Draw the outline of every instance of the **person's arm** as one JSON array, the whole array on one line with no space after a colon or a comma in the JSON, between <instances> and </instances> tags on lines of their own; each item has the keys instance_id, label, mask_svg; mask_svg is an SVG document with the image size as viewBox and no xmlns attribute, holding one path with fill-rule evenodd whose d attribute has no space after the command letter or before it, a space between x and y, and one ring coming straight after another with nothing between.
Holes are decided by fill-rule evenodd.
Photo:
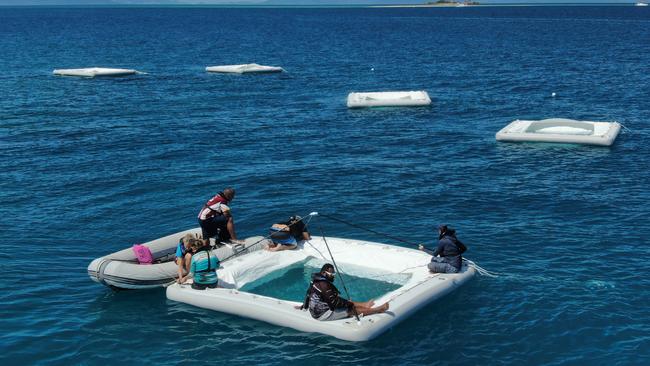
<instances>
[{"instance_id":1,"label":"person's arm","mask_svg":"<svg viewBox=\"0 0 650 366\"><path fill-rule=\"evenodd\" d=\"M183 283L184 281L184 276L183 270L185 266L184 259L185 258L182 257L178 258L178 283Z\"/></svg>"},{"instance_id":2,"label":"person's arm","mask_svg":"<svg viewBox=\"0 0 650 366\"><path fill-rule=\"evenodd\" d=\"M311 236L309 232L305 230L305 232L304 230L302 234L303 236L303 240L311 240Z\"/></svg>"},{"instance_id":3,"label":"person's arm","mask_svg":"<svg viewBox=\"0 0 650 366\"><path fill-rule=\"evenodd\" d=\"M418 246L419 250L423 251L428 254L431 255L433 255L433 251L428 249L423 245L425 244L421 244Z\"/></svg>"},{"instance_id":4,"label":"person's arm","mask_svg":"<svg viewBox=\"0 0 650 366\"><path fill-rule=\"evenodd\" d=\"M439 240L438 244L434 251L430 254L435 257L439 255L443 252L444 247L444 243L443 240Z\"/></svg>"},{"instance_id":5,"label":"person's arm","mask_svg":"<svg viewBox=\"0 0 650 366\"><path fill-rule=\"evenodd\" d=\"M320 287L322 291L323 299L329 306L330 310L334 311L335 309L344 308L350 309L352 303L348 300L340 297L335 287L331 283L326 285L321 285ZM319 284L324 284L324 282L320 282Z\"/></svg>"}]
</instances>

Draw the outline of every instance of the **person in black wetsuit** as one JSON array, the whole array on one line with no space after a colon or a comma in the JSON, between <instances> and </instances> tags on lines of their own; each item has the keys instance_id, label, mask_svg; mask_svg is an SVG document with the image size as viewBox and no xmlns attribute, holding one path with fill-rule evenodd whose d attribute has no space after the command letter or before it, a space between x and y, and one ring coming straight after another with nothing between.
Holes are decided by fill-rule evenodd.
<instances>
[{"instance_id":1,"label":"person in black wetsuit","mask_svg":"<svg viewBox=\"0 0 650 366\"><path fill-rule=\"evenodd\" d=\"M419 249L428 253L433 256L430 263L428 265L429 270L434 273L457 273L460 271L462 264L462 254L468 249L461 241L456 238L455 230L450 228L446 225L439 225L438 230L439 238L437 247L433 251L426 249L423 245L419 245Z\"/></svg>"},{"instance_id":2,"label":"person in black wetsuit","mask_svg":"<svg viewBox=\"0 0 650 366\"><path fill-rule=\"evenodd\" d=\"M313 274L311 283L302 306L296 307L302 310L308 309L312 317L320 321L327 321L343 319L355 315L370 315L386 312L389 308L388 302L378 307L374 307L374 301L362 302L355 302L342 298L338 290L333 284L335 273L333 265L328 263L323 266L320 272Z\"/></svg>"}]
</instances>

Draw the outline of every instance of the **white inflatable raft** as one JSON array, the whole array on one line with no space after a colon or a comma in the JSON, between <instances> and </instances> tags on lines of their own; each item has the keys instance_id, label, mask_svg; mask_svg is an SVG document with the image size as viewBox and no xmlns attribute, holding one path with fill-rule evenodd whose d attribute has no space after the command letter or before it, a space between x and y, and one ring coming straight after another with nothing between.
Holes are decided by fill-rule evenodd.
<instances>
[{"instance_id":1,"label":"white inflatable raft","mask_svg":"<svg viewBox=\"0 0 650 366\"><path fill-rule=\"evenodd\" d=\"M53 72L54 75L63 76L72 76L93 78L94 77L100 77L104 76L107 77L111 76L112 77L132 75L138 73L138 71L130 69L104 68L94 67L92 68L68 69L55 69Z\"/></svg>"},{"instance_id":2,"label":"white inflatable raft","mask_svg":"<svg viewBox=\"0 0 650 366\"><path fill-rule=\"evenodd\" d=\"M153 264L147 265L138 263L134 252L131 247L93 260L87 268L88 274L92 280L113 288L124 289L142 289L162 287L177 278L178 267L174 261L176 248L180 240L186 233L201 234L200 228L179 232L143 244L151 250L155 260ZM214 250L213 253L219 258L224 259L246 247L251 251L260 249L265 242L262 237L253 237L245 240L243 245L233 246L227 245ZM259 245L251 245L257 241Z\"/></svg>"},{"instance_id":3,"label":"white inflatable raft","mask_svg":"<svg viewBox=\"0 0 650 366\"><path fill-rule=\"evenodd\" d=\"M426 91L395 91L391 92L354 92L349 94L347 98L347 104L348 108L377 107L406 106L426 106L431 104L431 99Z\"/></svg>"},{"instance_id":4,"label":"white inflatable raft","mask_svg":"<svg viewBox=\"0 0 650 366\"><path fill-rule=\"evenodd\" d=\"M513 141L520 142L524 141L566 143L587 144L607 146L612 145L620 130L621 126L618 122L602 122L580 121L558 118L552 118L538 121L522 120L518 120L514 121L496 133L496 140L501 141Z\"/></svg>"},{"instance_id":5,"label":"white inflatable raft","mask_svg":"<svg viewBox=\"0 0 650 366\"><path fill-rule=\"evenodd\" d=\"M245 73L271 73L282 72L285 70L281 67L267 66L252 63L250 64L230 65L214 66L206 67L206 71L210 72L221 73L236 73L240 74Z\"/></svg>"},{"instance_id":6,"label":"white inflatable raft","mask_svg":"<svg viewBox=\"0 0 650 366\"><path fill-rule=\"evenodd\" d=\"M332 263L322 237L299 244L298 249L292 251L270 252L262 250L243 255L234 260L223 263L218 272L220 289L194 290L188 285L175 284L167 288L168 299L204 308L254 319L280 326L292 328L300 331L320 333L351 341L366 341L374 338L410 316L423 307L453 290L468 281L475 273L475 268L464 263L461 273L455 274L431 274L426 266L430 261L430 255L417 250L363 241L337 238L326 238L329 246L341 272L357 276L399 282L400 287L375 299L376 306L389 301L390 309L385 313L362 317L358 323L354 318L333 321L319 321L312 318L308 311L302 311L295 308L300 302L291 301L254 294L238 290L248 283L260 279L274 271L310 260ZM354 299L362 302L370 299ZM352 288L353 284L347 283L348 288ZM399 276L400 280L395 280L394 276Z\"/></svg>"}]
</instances>

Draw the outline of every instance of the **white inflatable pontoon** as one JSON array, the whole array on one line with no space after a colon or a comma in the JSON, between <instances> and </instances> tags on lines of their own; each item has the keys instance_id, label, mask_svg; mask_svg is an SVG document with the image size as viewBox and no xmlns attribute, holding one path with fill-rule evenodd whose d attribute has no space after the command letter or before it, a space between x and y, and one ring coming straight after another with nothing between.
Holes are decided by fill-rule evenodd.
<instances>
[{"instance_id":1,"label":"white inflatable pontoon","mask_svg":"<svg viewBox=\"0 0 650 366\"><path fill-rule=\"evenodd\" d=\"M125 289L144 289L162 287L177 278L178 267L174 261L176 248L181 238L187 233L200 234L202 229L198 228L169 235L143 244L151 250L154 260L154 264L139 264L132 248L128 248L93 260L87 268L88 274L93 281L103 284L112 288ZM244 244L235 246L225 245L212 251L219 258L224 259L248 246L248 251L259 250L266 241L261 237L253 237L245 240Z\"/></svg>"},{"instance_id":2,"label":"white inflatable pontoon","mask_svg":"<svg viewBox=\"0 0 650 366\"><path fill-rule=\"evenodd\" d=\"M377 107L406 106L426 106L431 104L431 99L426 91L395 91L391 92L363 92L359 93L355 92L349 94L347 98L347 104L348 108Z\"/></svg>"},{"instance_id":3,"label":"white inflatable pontoon","mask_svg":"<svg viewBox=\"0 0 650 366\"><path fill-rule=\"evenodd\" d=\"M245 73L271 73L282 72L285 70L281 67L267 66L252 63L250 64L230 65L214 66L206 67L206 71L210 72L221 73L236 73L240 74Z\"/></svg>"},{"instance_id":4,"label":"white inflatable pontoon","mask_svg":"<svg viewBox=\"0 0 650 366\"><path fill-rule=\"evenodd\" d=\"M358 323L354 318L332 321L320 321L313 319L308 311L295 309L302 303L245 292L240 289L247 284L263 278L273 272L311 260L323 263L331 261L323 238L315 238L300 244L296 250L273 252L261 250L242 255L236 259L224 262L218 272L220 289L193 290L189 285L174 284L166 289L168 299L204 308L254 319L300 331L321 333L350 341L366 341L376 337L410 316L423 307L465 283L475 275L475 268L465 263L460 274L433 274L428 271L427 265L432 257L422 251L364 241L327 237L327 242L341 272L359 277L374 278L386 282L395 281L400 287L375 299L376 306L389 302L390 310L385 313L362 317ZM354 284L346 281L348 288L352 289ZM352 299L365 302L370 299Z\"/></svg>"},{"instance_id":5,"label":"white inflatable pontoon","mask_svg":"<svg viewBox=\"0 0 650 366\"><path fill-rule=\"evenodd\" d=\"M63 76L72 76L93 78L94 77L110 76L114 77L132 75L138 73L138 71L130 69L102 68L96 67L91 68L69 69L55 69L53 72L54 75Z\"/></svg>"},{"instance_id":6,"label":"white inflatable pontoon","mask_svg":"<svg viewBox=\"0 0 650 366\"><path fill-rule=\"evenodd\" d=\"M612 145L620 130L621 126L618 122L602 122L580 121L558 118L552 118L538 121L522 120L518 120L514 121L496 133L496 140L501 141L509 141L522 142L524 141L587 144L607 146Z\"/></svg>"}]
</instances>

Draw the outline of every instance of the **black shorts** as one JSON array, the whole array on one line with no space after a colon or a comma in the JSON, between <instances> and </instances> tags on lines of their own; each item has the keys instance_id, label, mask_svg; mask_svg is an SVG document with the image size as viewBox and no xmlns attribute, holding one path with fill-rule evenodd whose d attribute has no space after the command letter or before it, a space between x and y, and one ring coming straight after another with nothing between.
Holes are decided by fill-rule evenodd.
<instances>
[{"instance_id":1,"label":"black shorts","mask_svg":"<svg viewBox=\"0 0 650 366\"><path fill-rule=\"evenodd\" d=\"M218 284L217 283L209 284L204 284L192 283L191 286L192 289L199 290L204 290L207 288L216 288Z\"/></svg>"},{"instance_id":2,"label":"black shorts","mask_svg":"<svg viewBox=\"0 0 650 366\"><path fill-rule=\"evenodd\" d=\"M203 239L207 239L217 237L219 242L226 242L230 240L230 235L227 228L227 224L229 219L226 215L217 215L213 217L205 220L199 220L199 223L202 230L202 235Z\"/></svg>"}]
</instances>

